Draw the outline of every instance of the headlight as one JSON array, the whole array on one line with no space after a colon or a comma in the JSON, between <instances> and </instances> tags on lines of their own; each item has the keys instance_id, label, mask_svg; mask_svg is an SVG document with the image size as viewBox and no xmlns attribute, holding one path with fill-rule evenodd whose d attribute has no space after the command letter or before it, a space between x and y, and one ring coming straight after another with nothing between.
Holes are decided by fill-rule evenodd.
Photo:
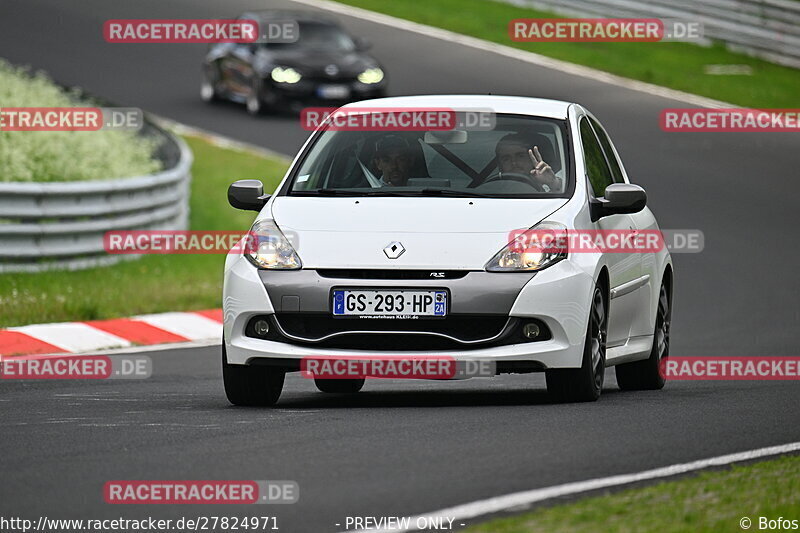
<instances>
[{"instance_id":1,"label":"headlight","mask_svg":"<svg viewBox=\"0 0 800 533\"><path fill-rule=\"evenodd\" d=\"M378 83L384 79L384 75L383 71L379 68L375 67L376 68L370 68L359 74L357 78L359 82L366 84L374 84Z\"/></svg>"},{"instance_id":2,"label":"headlight","mask_svg":"<svg viewBox=\"0 0 800 533\"><path fill-rule=\"evenodd\" d=\"M300 73L291 67L283 67L277 66L271 72L271 77L275 82L292 84L300 81L302 77Z\"/></svg>"},{"instance_id":3,"label":"headlight","mask_svg":"<svg viewBox=\"0 0 800 533\"><path fill-rule=\"evenodd\" d=\"M248 242L243 255L255 266L262 269L273 269L290 270L299 269L303 266L299 257L292 245L273 220L261 220L253 225L248 235Z\"/></svg>"},{"instance_id":4,"label":"headlight","mask_svg":"<svg viewBox=\"0 0 800 533\"><path fill-rule=\"evenodd\" d=\"M538 224L529 230L519 232L512 241L495 255L486 265L485 270L495 272L536 271L546 268L567 257L567 228L563 224L545 221Z\"/></svg>"}]
</instances>

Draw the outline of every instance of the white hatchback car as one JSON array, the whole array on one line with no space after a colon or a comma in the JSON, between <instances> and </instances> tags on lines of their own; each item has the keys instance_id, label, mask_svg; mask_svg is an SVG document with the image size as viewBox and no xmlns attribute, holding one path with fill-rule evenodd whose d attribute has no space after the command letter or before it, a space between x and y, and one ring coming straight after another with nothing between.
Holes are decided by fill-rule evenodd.
<instances>
[{"instance_id":1,"label":"white hatchback car","mask_svg":"<svg viewBox=\"0 0 800 533\"><path fill-rule=\"evenodd\" d=\"M274 194L265 196L260 180L240 180L231 185L227 195L232 206L259 212L251 231L261 243L257 248L229 255L225 264L223 374L227 398L236 405L272 405L279 399L286 372L299 370L301 359L308 356L421 358L439 356L494 362L496 373L546 372L547 390L562 401L592 401L600 397L606 366L614 366L621 389L659 389L665 384L659 365L668 354L673 276L671 257L665 248L619 252L608 248L519 250L509 236L526 229L598 234L658 232L656 220L646 205L645 190L631 184L611 139L594 116L577 103L519 97L462 95L401 97L361 102L342 108L399 109L491 110L492 127L440 130L362 130L321 126L309 137ZM317 388L325 392L359 392L364 379L316 379Z\"/></svg>"}]
</instances>

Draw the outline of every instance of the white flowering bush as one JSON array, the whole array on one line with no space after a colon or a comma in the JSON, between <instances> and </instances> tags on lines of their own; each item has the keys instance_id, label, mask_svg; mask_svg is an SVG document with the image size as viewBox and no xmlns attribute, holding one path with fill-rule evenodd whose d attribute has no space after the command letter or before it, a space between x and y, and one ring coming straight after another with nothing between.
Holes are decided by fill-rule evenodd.
<instances>
[{"instance_id":1,"label":"white flowering bush","mask_svg":"<svg viewBox=\"0 0 800 533\"><path fill-rule=\"evenodd\" d=\"M17 132L0 130L0 182L45 182L111 179L128 177L152 173L161 169L161 164L154 156L157 140L138 136L135 132L106 130L79 132ZM76 94L66 91L54 83L43 73L31 73L0 59L0 107L55 107L94 106L94 104L80 101Z\"/></svg>"}]
</instances>

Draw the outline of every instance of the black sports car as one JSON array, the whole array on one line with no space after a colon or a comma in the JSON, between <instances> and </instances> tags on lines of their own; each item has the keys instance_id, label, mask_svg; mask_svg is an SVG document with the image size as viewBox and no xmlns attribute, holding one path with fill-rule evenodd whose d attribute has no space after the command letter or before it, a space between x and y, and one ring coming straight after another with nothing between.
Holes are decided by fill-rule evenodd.
<instances>
[{"instance_id":1,"label":"black sports car","mask_svg":"<svg viewBox=\"0 0 800 533\"><path fill-rule=\"evenodd\" d=\"M364 52L370 45L365 39L352 37L334 21L308 12L259 11L243 13L238 19L256 20L263 29L271 22L291 20L299 31L294 42L221 43L212 45L205 58L201 97L206 101L225 99L246 104L248 111L253 114L299 108L303 105L338 106L348 102L385 96L387 82L385 73L375 58Z\"/></svg>"}]
</instances>

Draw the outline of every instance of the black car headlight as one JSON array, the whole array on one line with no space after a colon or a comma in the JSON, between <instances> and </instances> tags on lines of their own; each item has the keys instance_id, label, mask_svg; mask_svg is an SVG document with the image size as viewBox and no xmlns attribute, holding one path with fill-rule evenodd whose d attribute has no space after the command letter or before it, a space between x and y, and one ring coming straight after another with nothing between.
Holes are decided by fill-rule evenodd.
<instances>
[{"instance_id":1,"label":"black car headlight","mask_svg":"<svg viewBox=\"0 0 800 533\"><path fill-rule=\"evenodd\" d=\"M273 81L280 83L294 84L298 82L302 79L302 75L296 70L294 68L277 66L271 72L271 77Z\"/></svg>"},{"instance_id":2,"label":"black car headlight","mask_svg":"<svg viewBox=\"0 0 800 533\"><path fill-rule=\"evenodd\" d=\"M375 84L381 82L384 78L384 73L381 68L373 67L365 70L357 77L358 81L364 84Z\"/></svg>"}]
</instances>

